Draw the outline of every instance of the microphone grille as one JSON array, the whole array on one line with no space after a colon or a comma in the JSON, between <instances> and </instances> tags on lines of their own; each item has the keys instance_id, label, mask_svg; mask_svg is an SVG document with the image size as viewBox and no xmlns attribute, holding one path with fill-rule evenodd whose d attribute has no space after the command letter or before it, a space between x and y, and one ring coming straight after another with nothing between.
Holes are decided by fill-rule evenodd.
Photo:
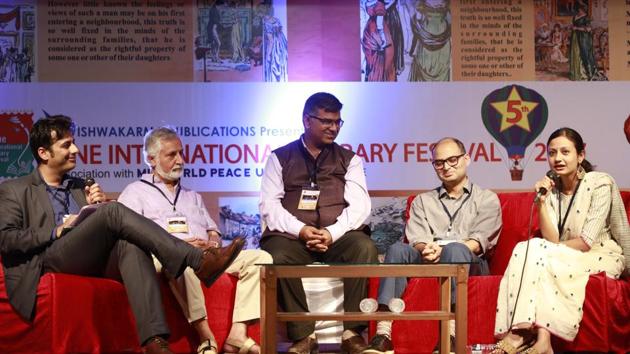
<instances>
[{"instance_id":1,"label":"microphone grille","mask_svg":"<svg viewBox=\"0 0 630 354\"><path fill-rule=\"evenodd\" d=\"M95 181L94 178L90 177L88 177L85 181L85 185L89 187L93 185L94 183L95 185Z\"/></svg>"}]
</instances>

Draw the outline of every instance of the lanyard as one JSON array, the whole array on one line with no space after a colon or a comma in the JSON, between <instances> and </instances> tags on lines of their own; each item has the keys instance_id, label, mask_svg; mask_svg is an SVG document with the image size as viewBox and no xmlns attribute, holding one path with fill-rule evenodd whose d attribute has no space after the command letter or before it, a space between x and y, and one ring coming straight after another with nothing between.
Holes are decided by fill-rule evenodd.
<instances>
[{"instance_id":1,"label":"lanyard","mask_svg":"<svg viewBox=\"0 0 630 354\"><path fill-rule=\"evenodd\" d=\"M173 211L176 211L176 205L181 189L181 184L178 184L174 201L172 203L170 200L162 190L153 183L149 182L145 180L139 180L142 182L146 184L151 186L160 192L173 208Z\"/></svg>"},{"instance_id":2,"label":"lanyard","mask_svg":"<svg viewBox=\"0 0 630 354\"><path fill-rule=\"evenodd\" d=\"M50 191L52 191L53 197L56 200L64 207L64 214L69 214L69 207L70 201L69 199L70 193L69 189L65 188L64 189L51 187L47 185L46 188ZM65 196L65 202L59 195L60 192L64 194Z\"/></svg>"},{"instance_id":3,"label":"lanyard","mask_svg":"<svg viewBox=\"0 0 630 354\"><path fill-rule=\"evenodd\" d=\"M438 198L445 212L449 218L449 224L447 232L447 235L449 235L452 229L453 222L456 217L461 209L464 205L470 198L472 194L472 189L473 185L471 183L470 192L457 209L451 216L451 214L446 206L440 197L438 195ZM438 192L439 194L439 189Z\"/></svg>"},{"instance_id":4,"label":"lanyard","mask_svg":"<svg viewBox=\"0 0 630 354\"><path fill-rule=\"evenodd\" d=\"M577 193L581 183L581 180L579 180L574 192L571 198L568 206L566 211L564 215L564 217L562 217L561 206L561 193L558 193L558 216L559 218L558 223L559 237L561 238L563 233L564 227L568 218L568 215L574 201L574 199Z\"/></svg>"},{"instance_id":5,"label":"lanyard","mask_svg":"<svg viewBox=\"0 0 630 354\"><path fill-rule=\"evenodd\" d=\"M309 175L309 181L312 187L317 186L317 172L321 163L326 157L329 150L324 147L313 163L310 163L313 159L312 155L309 153L303 143L300 145L300 149L303 155L308 175Z\"/></svg>"}]
</instances>

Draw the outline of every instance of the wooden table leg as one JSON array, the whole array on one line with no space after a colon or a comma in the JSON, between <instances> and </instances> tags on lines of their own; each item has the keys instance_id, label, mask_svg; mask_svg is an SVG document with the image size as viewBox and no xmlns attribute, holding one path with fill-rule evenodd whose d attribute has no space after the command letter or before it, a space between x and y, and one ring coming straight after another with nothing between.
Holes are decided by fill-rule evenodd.
<instances>
[{"instance_id":1,"label":"wooden table leg","mask_svg":"<svg viewBox=\"0 0 630 354\"><path fill-rule=\"evenodd\" d=\"M458 265L457 270L456 282L457 282L455 309L456 336L455 351L457 353L466 353L467 335L467 307L468 265Z\"/></svg>"},{"instance_id":2,"label":"wooden table leg","mask_svg":"<svg viewBox=\"0 0 630 354\"><path fill-rule=\"evenodd\" d=\"M440 311L450 312L451 277L439 277L440 285ZM450 352L449 320L440 320L440 354L446 354Z\"/></svg>"},{"instance_id":3,"label":"wooden table leg","mask_svg":"<svg viewBox=\"0 0 630 354\"><path fill-rule=\"evenodd\" d=\"M274 268L262 266L261 269L261 347L262 353L269 354L274 354L277 352L276 343L276 336L277 332L276 327L277 301L277 278Z\"/></svg>"}]
</instances>

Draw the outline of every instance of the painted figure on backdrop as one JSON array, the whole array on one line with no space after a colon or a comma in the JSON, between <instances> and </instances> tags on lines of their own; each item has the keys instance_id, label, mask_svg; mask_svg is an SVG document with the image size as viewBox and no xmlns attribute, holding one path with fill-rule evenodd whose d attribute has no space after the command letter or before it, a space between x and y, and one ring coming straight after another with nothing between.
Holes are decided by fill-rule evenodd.
<instances>
[{"instance_id":1,"label":"painted figure on backdrop","mask_svg":"<svg viewBox=\"0 0 630 354\"><path fill-rule=\"evenodd\" d=\"M534 186L534 191L547 190L535 200L538 211L541 237L519 242L515 247L501 282L497 302L494 336L501 338L494 353L553 353L550 334L572 342L578 333L583 314L582 309L586 293L585 289L590 275L605 272L608 277L617 278L630 269L630 255L630 229L626 212L619 190L613 178L606 173L593 171L593 167L585 158L585 144L579 133L570 128L560 128L552 133L547 142L548 162L552 175L542 177Z\"/></svg>"},{"instance_id":2,"label":"painted figure on backdrop","mask_svg":"<svg viewBox=\"0 0 630 354\"><path fill-rule=\"evenodd\" d=\"M564 54L562 49L564 42L564 34L559 23L556 23L550 36L551 38L552 49L550 57L553 62L560 63L566 63L568 60Z\"/></svg>"},{"instance_id":3,"label":"painted figure on backdrop","mask_svg":"<svg viewBox=\"0 0 630 354\"><path fill-rule=\"evenodd\" d=\"M286 82L288 78L288 51L287 40L283 30L282 24L278 18L274 17L274 13L273 6L269 4L261 4L259 8L263 13L263 61L264 81L269 82Z\"/></svg>"},{"instance_id":4,"label":"painted figure on backdrop","mask_svg":"<svg viewBox=\"0 0 630 354\"><path fill-rule=\"evenodd\" d=\"M207 36L210 49L210 59L215 62L220 62L219 54L221 45L221 41L218 33L218 29L220 25L220 15L219 11L217 7L216 0L211 0L208 10Z\"/></svg>"},{"instance_id":5,"label":"painted figure on backdrop","mask_svg":"<svg viewBox=\"0 0 630 354\"><path fill-rule=\"evenodd\" d=\"M237 13L233 12L231 20L231 29L230 33L232 52L232 62L243 62L246 58L245 50L243 47L243 41L242 24ZM231 7L235 9L237 7L237 3L231 3Z\"/></svg>"},{"instance_id":6,"label":"painted figure on backdrop","mask_svg":"<svg viewBox=\"0 0 630 354\"><path fill-rule=\"evenodd\" d=\"M397 81L397 76L404 68L404 52L403 33L397 6L397 0L364 0L363 7L369 17L365 25L362 38L362 48L365 56L364 81Z\"/></svg>"},{"instance_id":7,"label":"painted figure on backdrop","mask_svg":"<svg viewBox=\"0 0 630 354\"><path fill-rule=\"evenodd\" d=\"M10 69L10 48L6 48L3 52L2 47L0 47L0 82L8 82L9 71Z\"/></svg>"},{"instance_id":8,"label":"painted figure on backdrop","mask_svg":"<svg viewBox=\"0 0 630 354\"><path fill-rule=\"evenodd\" d=\"M585 1L575 1L576 13L572 19L572 29L570 46L569 65L570 63L569 75L570 79L574 81L589 80L601 80L596 64L593 42L593 36L591 24L591 19L588 14L588 3Z\"/></svg>"},{"instance_id":9,"label":"painted figure on backdrop","mask_svg":"<svg viewBox=\"0 0 630 354\"><path fill-rule=\"evenodd\" d=\"M32 67L30 64L31 59L28 53L28 49L24 48L20 53L16 54L15 58L16 82L30 82L31 73Z\"/></svg>"},{"instance_id":10,"label":"painted figure on backdrop","mask_svg":"<svg viewBox=\"0 0 630 354\"><path fill-rule=\"evenodd\" d=\"M411 20L411 26L413 34L413 39L409 54L413 57L412 65L409 74L409 81L449 81L450 77L451 49L451 32L449 0L420 0L414 8L410 8L409 12L414 14Z\"/></svg>"}]
</instances>

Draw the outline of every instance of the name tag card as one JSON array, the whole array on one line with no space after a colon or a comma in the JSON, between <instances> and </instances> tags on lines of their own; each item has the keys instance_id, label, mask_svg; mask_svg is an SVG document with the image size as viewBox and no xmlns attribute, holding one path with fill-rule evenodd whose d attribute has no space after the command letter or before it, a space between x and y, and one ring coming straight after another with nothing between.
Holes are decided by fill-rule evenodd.
<instances>
[{"instance_id":1,"label":"name tag card","mask_svg":"<svg viewBox=\"0 0 630 354\"><path fill-rule=\"evenodd\" d=\"M186 217L182 216L177 216L175 217L170 217L166 219L167 221L167 228L166 230L170 233L188 233L189 231Z\"/></svg>"},{"instance_id":2,"label":"name tag card","mask_svg":"<svg viewBox=\"0 0 630 354\"><path fill-rule=\"evenodd\" d=\"M316 187L303 187L298 207L299 210L316 210L317 204L320 194L320 190Z\"/></svg>"}]
</instances>

